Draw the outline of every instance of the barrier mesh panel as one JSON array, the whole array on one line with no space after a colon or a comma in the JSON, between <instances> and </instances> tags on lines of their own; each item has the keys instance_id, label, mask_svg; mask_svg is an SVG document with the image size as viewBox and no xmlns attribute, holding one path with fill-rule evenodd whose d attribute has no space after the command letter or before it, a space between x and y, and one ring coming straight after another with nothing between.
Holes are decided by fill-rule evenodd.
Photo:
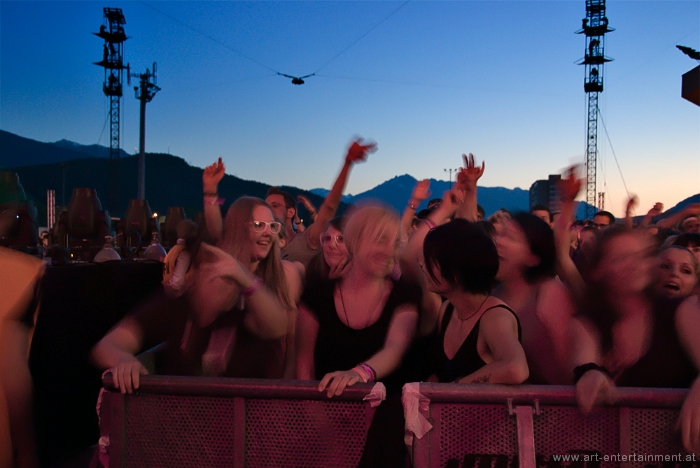
<instances>
[{"instance_id":1,"label":"barrier mesh panel","mask_svg":"<svg viewBox=\"0 0 700 468\"><path fill-rule=\"evenodd\" d=\"M435 447L436 440L432 439L430 451L439 450L440 457L439 466L478 466L482 468L490 468L492 460L496 459L496 467L505 468L517 453L517 428L515 416L509 416L506 405L437 404L431 404L431 417L436 426L429 434L432 438L437 436L431 432L437 430L439 434L439 447Z\"/></svg>"},{"instance_id":2,"label":"barrier mesh panel","mask_svg":"<svg viewBox=\"0 0 700 468\"><path fill-rule=\"evenodd\" d=\"M679 433L674 430L679 414L678 410L662 409L630 409L630 453L645 457L640 461L634 460L629 464L634 467L660 466L668 461L685 461L686 453L682 446ZM666 460L665 456L670 455L677 457L680 453L683 460L677 458ZM658 456L664 456L662 460Z\"/></svg>"},{"instance_id":3,"label":"barrier mesh panel","mask_svg":"<svg viewBox=\"0 0 700 468\"><path fill-rule=\"evenodd\" d=\"M617 462L604 462L600 457L607 454L619 454L619 408L601 408L597 409L587 416L583 416L577 407L559 407L553 406L541 408L541 415L533 415L533 424L538 465L545 463L549 466L581 466L581 461L574 463L568 460L561 461L556 460L554 456L574 454L585 457L590 457L586 466L599 466L603 468L620 466Z\"/></svg>"},{"instance_id":4,"label":"barrier mesh panel","mask_svg":"<svg viewBox=\"0 0 700 468\"><path fill-rule=\"evenodd\" d=\"M261 467L355 467L362 455L366 435L365 416L367 403L359 402L346 402L246 399L246 467L252 468Z\"/></svg>"},{"instance_id":5,"label":"barrier mesh panel","mask_svg":"<svg viewBox=\"0 0 700 468\"><path fill-rule=\"evenodd\" d=\"M154 467L216 467L233 466L233 417L234 399L220 398L154 395L144 394L126 397L126 466L135 468Z\"/></svg>"}]
</instances>

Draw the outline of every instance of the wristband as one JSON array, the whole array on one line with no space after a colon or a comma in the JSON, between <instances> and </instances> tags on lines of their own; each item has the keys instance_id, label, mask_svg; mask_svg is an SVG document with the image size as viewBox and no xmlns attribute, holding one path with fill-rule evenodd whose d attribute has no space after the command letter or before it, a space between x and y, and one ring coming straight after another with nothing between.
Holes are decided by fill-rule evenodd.
<instances>
[{"instance_id":1,"label":"wristband","mask_svg":"<svg viewBox=\"0 0 700 468\"><path fill-rule=\"evenodd\" d=\"M417 208L420 203L416 204L413 200L410 200L408 206L409 209L413 210L417 210Z\"/></svg>"},{"instance_id":2,"label":"wristband","mask_svg":"<svg viewBox=\"0 0 700 468\"><path fill-rule=\"evenodd\" d=\"M202 194L206 197L218 197L218 192L205 192Z\"/></svg>"},{"instance_id":3,"label":"wristband","mask_svg":"<svg viewBox=\"0 0 700 468\"><path fill-rule=\"evenodd\" d=\"M576 383L582 378L584 374L591 370L596 370L604 374L609 378L611 377L610 372L606 368L595 363L592 362L575 367L573 371L574 375L574 383Z\"/></svg>"},{"instance_id":4,"label":"wristband","mask_svg":"<svg viewBox=\"0 0 700 468\"><path fill-rule=\"evenodd\" d=\"M362 368L368 375L368 382L372 382L376 381L376 373L372 367L365 363L361 363L358 367Z\"/></svg>"},{"instance_id":5,"label":"wristband","mask_svg":"<svg viewBox=\"0 0 700 468\"><path fill-rule=\"evenodd\" d=\"M425 223L429 228L431 230L435 229L437 227L435 223L431 220L429 218L425 218L424 221Z\"/></svg>"},{"instance_id":6,"label":"wristband","mask_svg":"<svg viewBox=\"0 0 700 468\"><path fill-rule=\"evenodd\" d=\"M359 365L350 370L356 371L355 372L361 377L359 378L365 383L369 382L369 376L367 372L361 367Z\"/></svg>"},{"instance_id":7,"label":"wristband","mask_svg":"<svg viewBox=\"0 0 700 468\"><path fill-rule=\"evenodd\" d=\"M246 297L250 296L263 286L264 283L262 279L258 277L256 277L249 287L241 291L241 294Z\"/></svg>"}]
</instances>

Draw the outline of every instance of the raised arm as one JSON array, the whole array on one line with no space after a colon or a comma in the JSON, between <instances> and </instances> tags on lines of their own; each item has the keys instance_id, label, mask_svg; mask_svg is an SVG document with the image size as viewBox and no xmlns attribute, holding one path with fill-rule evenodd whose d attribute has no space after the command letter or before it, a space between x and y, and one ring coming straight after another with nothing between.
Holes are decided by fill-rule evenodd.
<instances>
[{"instance_id":1,"label":"raised arm","mask_svg":"<svg viewBox=\"0 0 700 468\"><path fill-rule=\"evenodd\" d=\"M624 223L625 227L631 230L634 228L632 214L633 209L638 205L638 197L635 195L631 195L626 205Z\"/></svg>"},{"instance_id":2,"label":"raised arm","mask_svg":"<svg viewBox=\"0 0 700 468\"><path fill-rule=\"evenodd\" d=\"M383 348L364 363L374 370L376 379L381 379L390 374L398 368L414 336L418 319L418 312L415 306L404 304L395 310ZM319 384L319 391L326 390L328 397L340 395L347 386L351 386L362 380L360 373L354 369L334 372L325 375Z\"/></svg>"},{"instance_id":3,"label":"raised arm","mask_svg":"<svg viewBox=\"0 0 700 468\"><path fill-rule=\"evenodd\" d=\"M204 211L207 230L214 240L218 240L222 237L223 229L221 210L219 203L218 185L225 173L225 166L220 157L218 161L205 168L202 176L204 197Z\"/></svg>"},{"instance_id":4,"label":"raised arm","mask_svg":"<svg viewBox=\"0 0 700 468\"><path fill-rule=\"evenodd\" d=\"M402 243L407 241L415 215L421 203L429 197L431 193L429 189L430 185L428 178L417 182L407 206L402 214L401 223L401 229Z\"/></svg>"},{"instance_id":5,"label":"raised arm","mask_svg":"<svg viewBox=\"0 0 700 468\"><path fill-rule=\"evenodd\" d=\"M479 179L483 174L485 169L485 163L483 160L481 167L476 166L474 155L470 153L468 156L463 153L464 167L460 169L457 175L457 182L456 187L464 192L465 196L463 203L460 204L455 215L456 217L464 219L475 223L478 219L477 200L477 183Z\"/></svg>"},{"instance_id":6,"label":"raised arm","mask_svg":"<svg viewBox=\"0 0 700 468\"><path fill-rule=\"evenodd\" d=\"M355 140L348 150L342 169L329 193L318 211L314 222L308 229L309 232L308 237L309 246L314 250L320 248L320 235L325 229L329 221L334 218L340 203L349 175L350 171L354 164L365 161L368 154L376 151L377 145L373 142L363 143L362 139Z\"/></svg>"},{"instance_id":7,"label":"raised arm","mask_svg":"<svg viewBox=\"0 0 700 468\"><path fill-rule=\"evenodd\" d=\"M582 184L582 180L576 177L578 166L573 166L567 170L565 175L559 182L560 205L561 213L554 225L554 235L556 250L556 265L557 273L562 281L569 289L577 300L583 298L585 287L584 281L569 254L570 244L569 227L574 218L575 204L575 199L581 189Z\"/></svg>"},{"instance_id":8,"label":"raised arm","mask_svg":"<svg viewBox=\"0 0 700 468\"><path fill-rule=\"evenodd\" d=\"M663 212L664 206L661 202L657 202L648 212L640 223L638 227L640 229L646 228L652 222L653 218L657 216Z\"/></svg>"},{"instance_id":9,"label":"raised arm","mask_svg":"<svg viewBox=\"0 0 700 468\"><path fill-rule=\"evenodd\" d=\"M696 216L700 215L700 203L695 203L687 206L682 210L672 215L665 219L658 221L657 224L660 227L665 228L669 228L673 229L679 222L690 216Z\"/></svg>"},{"instance_id":10,"label":"raised arm","mask_svg":"<svg viewBox=\"0 0 700 468\"><path fill-rule=\"evenodd\" d=\"M427 219L422 221L411 235L405 247L400 254L400 263L402 275L410 281L420 284L423 292L423 297L421 319L419 326L419 336L427 336L435 329L442 300L439 295L429 291L424 277L420 267L420 261L423 255L423 242L429 230L435 227L449 222L459 206L464 200L464 192L453 186L453 189L445 192L443 196L443 202L429 215Z\"/></svg>"},{"instance_id":11,"label":"raised arm","mask_svg":"<svg viewBox=\"0 0 700 468\"><path fill-rule=\"evenodd\" d=\"M480 320L479 341L483 341L487 349L486 365L474 372L458 380L459 383L471 383L520 384L526 380L529 375L529 371L524 351L518 339L517 330L517 322L513 314L504 308L498 307L486 312Z\"/></svg>"}]
</instances>

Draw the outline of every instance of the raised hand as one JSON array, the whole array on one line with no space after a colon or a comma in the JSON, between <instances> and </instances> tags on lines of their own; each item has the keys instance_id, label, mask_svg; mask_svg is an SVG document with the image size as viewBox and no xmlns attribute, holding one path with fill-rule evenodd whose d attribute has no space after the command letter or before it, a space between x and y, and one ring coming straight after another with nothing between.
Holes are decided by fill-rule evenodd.
<instances>
[{"instance_id":1,"label":"raised hand","mask_svg":"<svg viewBox=\"0 0 700 468\"><path fill-rule=\"evenodd\" d=\"M425 179L417 182L414 188L411 196L411 200L414 201L416 206L420 205L423 201L429 198L431 194L430 189L430 181L427 179Z\"/></svg>"},{"instance_id":2,"label":"raised hand","mask_svg":"<svg viewBox=\"0 0 700 468\"><path fill-rule=\"evenodd\" d=\"M663 203L659 202L655 203L653 207L648 211L647 216L651 217L655 217L663 212L664 207Z\"/></svg>"},{"instance_id":3,"label":"raised hand","mask_svg":"<svg viewBox=\"0 0 700 468\"><path fill-rule=\"evenodd\" d=\"M297 200L300 204L301 202L305 208L311 213L315 213L317 211L316 210L315 206L311 203L309 199L303 195L301 195L301 194L297 196Z\"/></svg>"},{"instance_id":4,"label":"raised hand","mask_svg":"<svg viewBox=\"0 0 700 468\"><path fill-rule=\"evenodd\" d=\"M476 187L478 179L483 175L485 168L485 161L482 161L481 167L476 166L474 155L470 152L469 155L463 154L462 156L464 160L464 167L460 168L457 174L457 182L456 186L462 190L472 189Z\"/></svg>"},{"instance_id":5,"label":"raised hand","mask_svg":"<svg viewBox=\"0 0 700 468\"><path fill-rule=\"evenodd\" d=\"M376 142L364 142L362 138L357 138L352 144L348 150L346 157L346 163L355 163L365 161L369 153L373 153L377 150L377 146Z\"/></svg>"},{"instance_id":6,"label":"raised hand","mask_svg":"<svg viewBox=\"0 0 700 468\"><path fill-rule=\"evenodd\" d=\"M573 202L581 190L583 183L583 179L576 177L580 167L579 165L573 165L566 170L558 185L559 193L563 202Z\"/></svg>"},{"instance_id":7,"label":"raised hand","mask_svg":"<svg viewBox=\"0 0 700 468\"><path fill-rule=\"evenodd\" d=\"M216 192L219 183L222 179L225 174L225 166L222 160L222 158L218 158L218 161L209 166L204 169L202 177L204 189L205 192Z\"/></svg>"},{"instance_id":8,"label":"raised hand","mask_svg":"<svg viewBox=\"0 0 700 468\"><path fill-rule=\"evenodd\" d=\"M638 197L635 195L631 195L627 203L626 208L626 213L630 213L634 207L636 207L639 203Z\"/></svg>"}]
</instances>

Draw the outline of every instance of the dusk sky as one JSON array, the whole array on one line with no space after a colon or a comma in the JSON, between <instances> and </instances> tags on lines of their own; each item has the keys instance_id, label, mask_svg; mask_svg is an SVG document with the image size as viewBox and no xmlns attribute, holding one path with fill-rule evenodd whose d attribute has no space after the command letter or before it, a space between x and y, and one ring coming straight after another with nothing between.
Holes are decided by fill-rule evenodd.
<instances>
[{"instance_id":1,"label":"dusk sky","mask_svg":"<svg viewBox=\"0 0 700 468\"><path fill-rule=\"evenodd\" d=\"M575 33L585 15L585 0L565 1L342 2L328 1L296 2L151 1L137 2L0 1L0 129L46 143L66 139L82 144L109 145L108 98L102 93L103 69L92 64L102 59L102 40L93 35L103 22L103 7L122 8L126 21L125 59L135 74L158 62L157 83L162 89L147 107L146 152L170 152L201 168L223 156L229 173L245 179L304 188L331 188L350 140L357 134L377 141L380 150L353 171L346 193L357 194L399 174L448 180L446 169L460 166L462 153L472 152L487 165L480 185L528 188L536 180L561 171L568 164L585 161L587 98L583 90L584 68L574 63L584 56L585 38ZM700 1L607 1L607 18L615 31L606 35L605 54L614 59L604 70L605 90L600 97L600 109L611 142L599 121L598 191L606 191L606 208L621 217L626 196L614 153L630 192L639 194L641 215L659 200L669 207L700 190L700 108L681 98L681 75L699 64L675 49L678 44L700 49ZM134 80L122 99L122 148L132 154L138 146L139 104L133 93ZM298 76L317 73L299 87L275 72Z\"/></svg>"}]
</instances>

